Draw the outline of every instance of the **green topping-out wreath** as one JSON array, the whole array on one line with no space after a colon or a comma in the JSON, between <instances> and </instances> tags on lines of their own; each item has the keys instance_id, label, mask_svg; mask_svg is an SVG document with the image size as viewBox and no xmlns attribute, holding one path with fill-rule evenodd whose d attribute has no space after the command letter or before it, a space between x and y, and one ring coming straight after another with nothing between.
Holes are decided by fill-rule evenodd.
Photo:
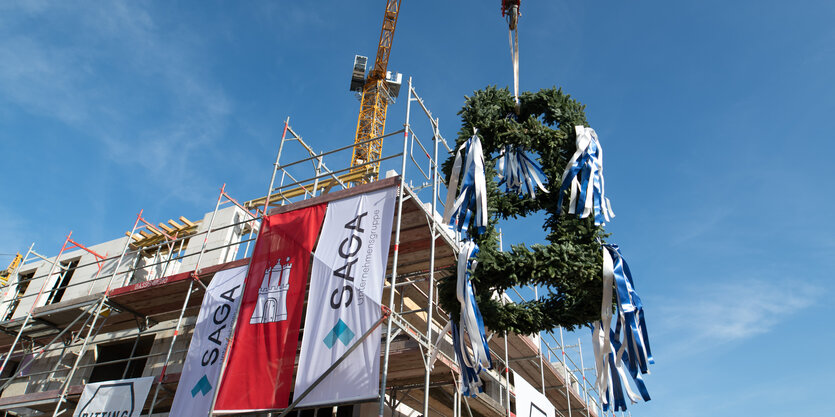
<instances>
[{"instance_id":1,"label":"green topping-out wreath","mask_svg":"<svg viewBox=\"0 0 835 417\"><path fill-rule=\"evenodd\" d=\"M477 128L483 146L489 217L488 229L479 235L470 227L470 234L479 246L478 264L472 278L478 304L486 327L494 331L510 331L521 335L553 330L558 325L570 330L599 319L602 290L602 254L598 240L606 236L603 228L595 225L592 217L581 219L574 215L559 215L557 203L564 168L575 151L575 125L588 126L582 104L555 88L520 94L520 110L516 115L514 98L508 90L488 87L469 96L461 112L462 124L455 149L472 136L473 128ZM506 145L519 146L537 160L546 175L548 193L537 192L535 199L506 192L498 185L496 165L500 150ZM500 219L525 217L540 212L545 216L543 226L548 244L515 245L505 252L499 250L497 225ZM493 292L503 293L513 286L534 285L542 288L538 299L526 302L504 304ZM456 276L439 281L439 300L443 308L457 317L460 308L456 296ZM454 155L442 165L448 183ZM565 195L563 205L569 200Z\"/></svg>"}]
</instances>

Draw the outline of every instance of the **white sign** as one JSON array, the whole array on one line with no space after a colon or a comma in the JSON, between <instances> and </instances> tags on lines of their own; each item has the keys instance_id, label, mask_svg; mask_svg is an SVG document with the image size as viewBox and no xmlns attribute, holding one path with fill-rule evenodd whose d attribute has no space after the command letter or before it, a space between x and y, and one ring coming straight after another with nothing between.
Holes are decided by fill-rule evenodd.
<instances>
[{"instance_id":1,"label":"white sign","mask_svg":"<svg viewBox=\"0 0 835 417\"><path fill-rule=\"evenodd\" d=\"M555 408L550 402L545 395L531 385L521 376L514 371L514 384L516 399L516 417L555 417L556 413Z\"/></svg>"},{"instance_id":2,"label":"white sign","mask_svg":"<svg viewBox=\"0 0 835 417\"><path fill-rule=\"evenodd\" d=\"M317 248L314 254L303 339L293 395L299 396L382 318L381 300L390 242L395 200L395 187L330 202L328 206ZM308 406L356 401L378 397L379 382L381 327L375 331L300 402L299 406Z\"/></svg>"},{"instance_id":3,"label":"white sign","mask_svg":"<svg viewBox=\"0 0 835 417\"><path fill-rule=\"evenodd\" d=\"M99 417L103 416L122 417L139 417L155 377L138 378L92 383L87 384L84 388L75 411L74 417Z\"/></svg>"},{"instance_id":4,"label":"white sign","mask_svg":"<svg viewBox=\"0 0 835 417\"><path fill-rule=\"evenodd\" d=\"M244 281L247 274L247 266L217 271L206 290L179 382L170 415L181 417L207 417L220 373L227 342L240 304Z\"/></svg>"}]
</instances>

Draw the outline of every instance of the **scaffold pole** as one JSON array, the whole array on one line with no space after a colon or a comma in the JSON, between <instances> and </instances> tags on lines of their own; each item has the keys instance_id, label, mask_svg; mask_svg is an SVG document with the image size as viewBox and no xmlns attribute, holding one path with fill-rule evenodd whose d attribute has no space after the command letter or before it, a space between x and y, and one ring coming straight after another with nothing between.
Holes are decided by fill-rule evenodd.
<instances>
[{"instance_id":1,"label":"scaffold pole","mask_svg":"<svg viewBox=\"0 0 835 417\"><path fill-rule=\"evenodd\" d=\"M409 122L411 102L407 101L406 119L405 117L401 171L400 174L400 182L398 190L397 210L393 259L388 308L393 311L386 322L385 343L378 412L378 417L383 417L385 408L385 397L387 376L390 358L391 342L391 332L394 310L398 259L401 229L405 180L406 158L408 147ZM412 87L412 80L410 76L409 83L410 91Z\"/></svg>"}]
</instances>

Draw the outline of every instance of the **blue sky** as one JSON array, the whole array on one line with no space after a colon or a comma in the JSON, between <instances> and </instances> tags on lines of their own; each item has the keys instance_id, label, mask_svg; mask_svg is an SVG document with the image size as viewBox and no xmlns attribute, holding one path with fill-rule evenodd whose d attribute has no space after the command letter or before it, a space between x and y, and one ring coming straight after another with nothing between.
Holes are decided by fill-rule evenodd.
<instances>
[{"instance_id":1,"label":"blue sky","mask_svg":"<svg viewBox=\"0 0 835 417\"><path fill-rule=\"evenodd\" d=\"M557 85L587 105L587 115L605 147L607 191L618 217L607 227L630 263L645 304L657 363L647 381L654 401L630 408L635 416L823 415L835 364L829 355L835 336L826 305L832 294L834 231L827 211L835 202L831 193L833 136L829 129L835 104L835 25L835 3L822 1L559 1L523 1L520 35L522 90L534 90ZM97 2L4 2L0 3L0 191L0 254L24 251L33 240L39 252L55 254L69 230L80 243L98 243L123 234L141 208L153 222L184 215L193 219L212 209L222 183L241 201L264 194L285 117L319 151L351 143L359 103L347 90L354 53L374 57L384 2ZM404 1L389 67L410 77L441 123L443 135L452 140L460 127L456 115L466 94L488 85L508 86L512 79L505 24L499 14L499 1ZM541 237L536 219L526 220L527 228L505 228L508 242L537 242ZM388 131L400 128L405 110L402 101L390 108Z\"/></svg>"}]
</instances>

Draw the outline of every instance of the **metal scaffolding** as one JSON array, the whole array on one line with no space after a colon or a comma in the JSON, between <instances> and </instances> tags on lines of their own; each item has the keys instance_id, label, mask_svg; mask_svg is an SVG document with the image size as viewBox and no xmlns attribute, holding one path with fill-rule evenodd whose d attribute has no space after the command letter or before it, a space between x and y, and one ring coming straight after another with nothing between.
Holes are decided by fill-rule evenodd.
<instances>
[{"instance_id":1,"label":"metal scaffolding","mask_svg":"<svg viewBox=\"0 0 835 417\"><path fill-rule=\"evenodd\" d=\"M56 258L41 258L51 264L47 275L25 277L27 283L43 279L43 283L34 298L26 316L0 322L0 346L7 350L0 368L0 391L26 380L22 395L0 395L0 410L29 409L56 416L70 410L95 368L107 365L124 365L123 378L134 363L143 363L143 373L154 376L153 394L145 404L146 415L167 415L180 376L173 367L182 365L205 287L217 271L249 264L261 218L271 213L335 199L349 192L353 176L348 161L357 143L318 154L293 130L287 118L284 127L266 196L239 204L222 186L214 210L202 221L153 225L139 213L117 256L104 256L67 238ZM563 416L598 416L598 396L583 367L581 344L567 346L550 332L535 339L526 335L488 333L496 367L484 373L485 392L473 398L462 396L450 336L446 329L448 314L438 303L438 280L453 276L459 243L442 221L444 185L440 164L452 150L441 134L439 124L409 80L404 128L370 140L403 138L396 151L367 162L389 164L400 170L377 182L358 186L367 188L398 187L393 238L384 293L388 315L380 324L384 326L379 401L366 409L380 415L496 416L511 415L514 394L510 376L513 370L543 391ZM92 279L76 281L48 289L56 270L67 272L65 251L73 246L93 255L94 261L73 266L75 270L94 265L99 269ZM93 361L100 343L132 342L130 354L111 361ZM87 294L58 302L38 305L44 293L78 286L89 286ZM9 286L22 284L20 273L33 265L34 250L30 249L9 280ZM282 154L290 143L298 143L308 156L282 165ZM220 213L228 207L236 216L217 225ZM150 349L141 350L143 337L157 336ZM273 412L291 416L297 411L291 407ZM219 234L233 237L218 243L210 239ZM193 266L186 272L174 271L186 262ZM313 175L300 175L301 167L309 166ZM44 362L39 370L29 371L30 364ZM345 168L331 170L325 159ZM11 373L6 369L13 361L17 364ZM579 351L579 366L571 357ZM521 301L524 291L513 289ZM501 295L504 302L513 302L512 297ZM413 112L422 115L412 124ZM159 269L159 276L149 273Z\"/></svg>"},{"instance_id":2,"label":"metal scaffolding","mask_svg":"<svg viewBox=\"0 0 835 417\"><path fill-rule=\"evenodd\" d=\"M165 389L167 364L173 355L185 353L185 349L174 350L177 335L181 334L187 310L195 312L200 303L189 302L191 295L204 287L217 269L202 269L201 260L207 252L228 250L232 246L246 247L241 255L246 256L255 233L257 216L243 207L226 193L224 185L206 231L181 236L168 234L164 225L154 226L139 213L128 237L124 238L120 255L113 257L103 256L67 237L57 256L51 259L38 254L31 248L11 279L3 298L12 291L12 286L19 288L37 280L44 280L38 292L30 295L22 294L7 303L12 311L24 298L34 298L25 317L0 322L0 329L8 339L0 339L0 346L7 345L0 371L4 371L13 357L23 358L12 373L5 372L0 390L4 390L17 380L26 378L47 388L58 382L58 390L45 390L20 397L36 397L38 409L46 415L46 404L54 404L49 413L56 417L64 412L68 397L77 397L81 390L75 375L101 365L125 364L125 372L132 361L166 358L161 363L161 371L156 381L154 397L149 408L152 413L160 389ZM91 343L100 342L96 337L109 333L107 341L136 339L130 355L113 361L81 364ZM62 278L72 270L62 264L65 252L71 248L77 248L94 256L94 262L74 265L72 271L95 265L98 272L90 279L65 283ZM149 333L158 334L172 331L174 336L166 353L135 355L135 349L140 337ZM165 273L172 262L181 262L188 257L196 257L195 271L161 277L131 285L130 280L140 273L157 268ZM232 203L251 217L219 228L213 228L213 220L223 202ZM207 248L208 237L215 231L238 227L250 236L228 245ZM157 299L131 300L129 294L139 290L167 285L175 288ZM20 273L35 264L31 254L51 265L48 274L20 279ZM57 291L65 291L88 285L87 295L60 302L48 303ZM200 235L204 237L200 251L186 255L183 249L188 241ZM50 369L33 372L26 371L33 363L47 359L55 363ZM101 292L92 292L96 284L103 281L107 284ZM160 325L176 313L176 325ZM173 298L182 300L176 309L168 305ZM164 237L159 243L146 244L152 237ZM64 364L65 358L75 356L71 365ZM20 404L29 404L26 398L16 398ZM146 257L152 257L150 264L139 262ZM9 409L21 405L9 400ZM50 280L57 270L62 272L56 279ZM51 280L56 283L51 290L47 289ZM111 272L102 276L105 267Z\"/></svg>"}]
</instances>

